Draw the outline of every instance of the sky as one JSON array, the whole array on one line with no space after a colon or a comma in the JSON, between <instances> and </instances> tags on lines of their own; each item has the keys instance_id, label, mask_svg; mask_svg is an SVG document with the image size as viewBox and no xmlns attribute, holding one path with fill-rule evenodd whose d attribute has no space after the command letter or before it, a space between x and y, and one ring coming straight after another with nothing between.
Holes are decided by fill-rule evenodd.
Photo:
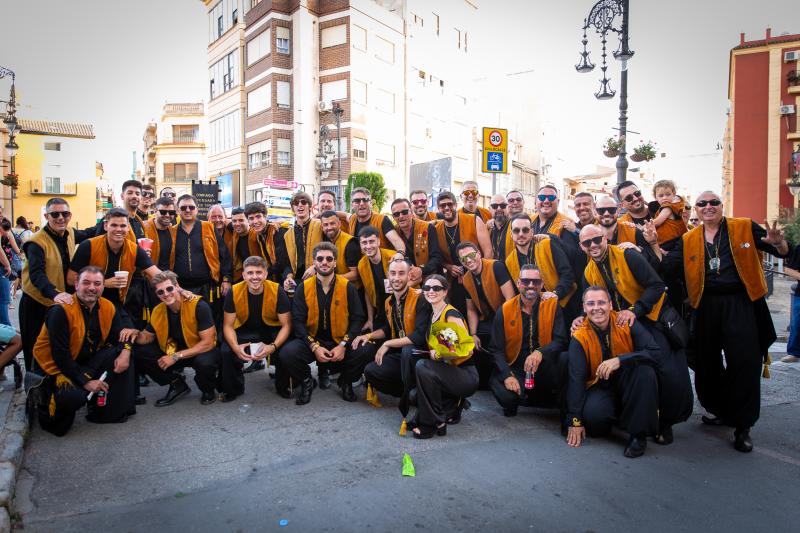
<instances>
[{"instance_id":1,"label":"sky","mask_svg":"<svg viewBox=\"0 0 800 533\"><path fill-rule=\"evenodd\" d=\"M99 0L0 0L0 20L4 21L0 64L15 71L21 117L92 123L96 134L96 159L104 164L107 178L120 182L131 174L131 151L141 158L142 136L147 122L157 119L165 102L203 101L207 93L207 14L201 0L138 0L134 2ZM658 161L660 178L671 178L695 192L706 188L721 189L721 153L716 146L722 139L726 117L729 49L738 44L740 31L750 40L763 38L766 27L772 27L773 35L800 33L800 22L788 14L797 8L794 0L771 0L744 3L727 0L631 0L630 45L636 54L629 64L629 128L642 134L629 136L629 143L652 139L668 157ZM470 47L481 67L473 78L489 78L474 90L485 91L489 107L495 92L498 110L484 110L512 131L533 126L541 137L538 145L557 178L592 172L596 165L614 166L614 160L602 156L602 145L618 124L618 98L601 102L593 97L599 86L600 70L580 75L573 69L579 58L582 21L593 5L592 0L477 0L481 23L470 36ZM619 63L612 60L609 70L612 87L619 90ZM600 63L600 43L594 36L589 44L593 62ZM462 0L431 0L431 5L450 4ZM10 83L1 79L0 94L7 94Z\"/></svg>"}]
</instances>

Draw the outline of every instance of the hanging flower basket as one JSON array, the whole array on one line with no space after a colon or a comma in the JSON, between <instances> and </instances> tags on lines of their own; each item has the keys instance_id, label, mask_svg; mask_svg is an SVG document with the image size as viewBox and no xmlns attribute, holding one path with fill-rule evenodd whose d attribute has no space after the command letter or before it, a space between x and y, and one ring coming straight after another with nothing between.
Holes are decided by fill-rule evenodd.
<instances>
[{"instance_id":1,"label":"hanging flower basket","mask_svg":"<svg viewBox=\"0 0 800 533\"><path fill-rule=\"evenodd\" d=\"M604 150L603 154L610 158L616 157L620 154L620 149L624 146L625 140L623 136L618 139L613 138L615 137L609 137L603 146Z\"/></svg>"},{"instance_id":2,"label":"hanging flower basket","mask_svg":"<svg viewBox=\"0 0 800 533\"><path fill-rule=\"evenodd\" d=\"M634 148L634 153L630 156L631 160L635 162L650 161L656 158L656 146L653 142L649 141L646 143L642 143L638 146Z\"/></svg>"},{"instance_id":3,"label":"hanging flower basket","mask_svg":"<svg viewBox=\"0 0 800 533\"><path fill-rule=\"evenodd\" d=\"M604 155L610 158L613 158L618 156L619 154L619 150L615 149L607 149L603 151Z\"/></svg>"},{"instance_id":4,"label":"hanging flower basket","mask_svg":"<svg viewBox=\"0 0 800 533\"><path fill-rule=\"evenodd\" d=\"M641 162L645 161L645 157L644 156L637 153L635 153L630 156L631 161L636 162Z\"/></svg>"},{"instance_id":5,"label":"hanging flower basket","mask_svg":"<svg viewBox=\"0 0 800 533\"><path fill-rule=\"evenodd\" d=\"M19 184L19 178L18 174L6 174L2 180L0 180L1 184L11 187L13 189L17 189Z\"/></svg>"}]
</instances>

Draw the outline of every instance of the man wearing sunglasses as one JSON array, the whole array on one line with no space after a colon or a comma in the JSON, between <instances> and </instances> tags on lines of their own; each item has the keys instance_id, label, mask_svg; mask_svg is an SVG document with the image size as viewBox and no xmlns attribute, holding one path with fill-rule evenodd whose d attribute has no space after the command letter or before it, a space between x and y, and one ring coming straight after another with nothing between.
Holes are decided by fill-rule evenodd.
<instances>
[{"instance_id":1,"label":"man wearing sunglasses","mask_svg":"<svg viewBox=\"0 0 800 533\"><path fill-rule=\"evenodd\" d=\"M535 234L547 233L563 238L570 234L574 239L565 242L568 246L574 242L577 248L577 243L572 232L575 226L573 221L558 211L559 203L558 190L553 185L544 185L538 190L536 198L536 209L537 215L533 222L533 227Z\"/></svg>"},{"instance_id":2,"label":"man wearing sunglasses","mask_svg":"<svg viewBox=\"0 0 800 533\"><path fill-rule=\"evenodd\" d=\"M719 195L707 190L697 197L695 208L701 224L681 237L676 246L662 261L664 276L681 278L686 286L689 305L695 310L694 347L695 388L701 404L710 415L702 417L704 423L711 425L725 425L734 427L734 448L741 452L751 452L753 445L749 431L759 418L761 363L769 363L768 348L776 339L773 322L765 300L767 289L760 252L782 257L788 255L789 247L776 221L772 226L766 221L766 230L749 218L732 218L723 216L724 207Z\"/></svg>"},{"instance_id":3,"label":"man wearing sunglasses","mask_svg":"<svg viewBox=\"0 0 800 533\"><path fill-rule=\"evenodd\" d=\"M323 242L330 242L337 248L338 254L336 273L343 276L349 281L358 285L359 280L359 276L357 268L362 255L359 240L351 236L341 229L340 219L337 212L333 210L328 210L320 213L320 221L322 226L323 238Z\"/></svg>"},{"instance_id":4,"label":"man wearing sunglasses","mask_svg":"<svg viewBox=\"0 0 800 533\"><path fill-rule=\"evenodd\" d=\"M459 212L476 215L485 223L492 219L492 214L488 209L478 206L478 199L480 195L477 182L473 181L465 181L462 187L461 200L462 198L463 205Z\"/></svg>"},{"instance_id":5,"label":"man wearing sunglasses","mask_svg":"<svg viewBox=\"0 0 800 533\"><path fill-rule=\"evenodd\" d=\"M635 244L656 269L662 256L661 249L658 245L658 239L655 226L651 221L647 221L641 229L632 223L618 218L618 211L617 202L609 196L603 196L598 199L595 207L597 214L597 223L604 231L609 244L618 245L625 243Z\"/></svg>"},{"instance_id":6,"label":"man wearing sunglasses","mask_svg":"<svg viewBox=\"0 0 800 533\"><path fill-rule=\"evenodd\" d=\"M19 318L26 369L31 370L33 359L33 347L44 323L47 309L55 303L71 304L74 298L67 291L66 277L70 261L75 252L76 245L95 234L95 227L91 227L86 230L79 230L68 227L72 215L69 204L63 198L50 198L45 205L47 223L42 229L33 234L29 240L23 244L22 250L26 258L21 275L23 295L20 303Z\"/></svg>"},{"instance_id":7,"label":"man wearing sunglasses","mask_svg":"<svg viewBox=\"0 0 800 533\"><path fill-rule=\"evenodd\" d=\"M492 245L493 257L503 262L507 256L513 249L513 241L509 226L510 218L508 214L509 205L506 199L503 195L497 194L492 196L490 206L492 217L490 231L490 240Z\"/></svg>"},{"instance_id":8,"label":"man wearing sunglasses","mask_svg":"<svg viewBox=\"0 0 800 533\"><path fill-rule=\"evenodd\" d=\"M94 398L89 401L87 420L97 423L125 422L128 416L136 412L134 404L134 382L130 364L132 346L129 340L120 340L124 325L119 308L103 297L104 275L97 267L87 266L79 274L72 303L61 303L51 306L47 314L47 320L32 351L38 365L46 376L38 392L31 395L36 397L40 427L58 436L64 436L73 424L77 411L87 403L87 394L93 393ZM104 406L96 398L100 392L106 393ZM107 377L100 379L105 372Z\"/></svg>"},{"instance_id":9,"label":"man wearing sunglasses","mask_svg":"<svg viewBox=\"0 0 800 533\"><path fill-rule=\"evenodd\" d=\"M638 186L633 181L623 181L617 188L615 193L621 207L627 212L619 218L622 221L630 222L642 228L646 222L652 220L648 207Z\"/></svg>"},{"instance_id":10,"label":"man wearing sunglasses","mask_svg":"<svg viewBox=\"0 0 800 533\"><path fill-rule=\"evenodd\" d=\"M429 200L427 192L420 190L415 190L410 193L409 197L412 206L414 217L420 220L429 222L436 221L438 218L436 212L430 211L428 210L429 204Z\"/></svg>"},{"instance_id":11,"label":"man wearing sunglasses","mask_svg":"<svg viewBox=\"0 0 800 533\"><path fill-rule=\"evenodd\" d=\"M434 227L430 225L428 221L417 218L412 213L412 208L410 202L403 198L396 198L391 205L391 212L396 224L396 230L404 242L407 257L412 265L409 271L409 283L413 286L417 286L424 277L440 271L442 263L437 234Z\"/></svg>"},{"instance_id":12,"label":"man wearing sunglasses","mask_svg":"<svg viewBox=\"0 0 800 533\"><path fill-rule=\"evenodd\" d=\"M580 231L581 247L590 258L583 276L584 286L600 286L608 291L616 317L617 324L630 326L637 320L652 334L660 349L654 356L656 373L659 385L659 427L655 439L658 444L670 444L673 440L672 426L688 419L693 409L693 397L684 348L672 347L664 333L664 321L681 320L668 301L664 282L643 255L629 243L617 246L610 246L603 228L589 224ZM573 321L572 331L578 330L585 319L582 315Z\"/></svg>"},{"instance_id":13,"label":"man wearing sunglasses","mask_svg":"<svg viewBox=\"0 0 800 533\"><path fill-rule=\"evenodd\" d=\"M173 240L174 260L170 261L182 288L201 296L211 307L220 326L222 318L222 297L230 290L232 277L232 262L224 240L218 239L214 227L210 222L198 220L196 199L192 195L184 194L178 198L177 203L180 220L179 224L171 229Z\"/></svg>"},{"instance_id":14,"label":"man wearing sunglasses","mask_svg":"<svg viewBox=\"0 0 800 533\"><path fill-rule=\"evenodd\" d=\"M563 384L564 364L560 359L562 351L567 347L568 339L560 306L554 297L544 299L542 294L543 284L541 273L533 264L522 265L517 285L520 294L507 300L498 308L493 317L490 348L495 364L495 370L489 383L490 389L507 417L516 416L519 405L546 407L558 407L559 393Z\"/></svg>"},{"instance_id":15,"label":"man wearing sunglasses","mask_svg":"<svg viewBox=\"0 0 800 533\"><path fill-rule=\"evenodd\" d=\"M322 230L320 220L311 218L312 201L309 194L303 191L299 191L292 196L290 203L295 219L293 224L283 232L283 246L277 248L279 255L279 262L282 267L282 275L284 290L291 295L297 286L297 280L304 280L314 275L314 266L311 262L313 248L322 241Z\"/></svg>"},{"instance_id":16,"label":"man wearing sunglasses","mask_svg":"<svg viewBox=\"0 0 800 533\"><path fill-rule=\"evenodd\" d=\"M176 194L172 188L170 187L165 187L161 190L160 197L165 197L170 198L174 201L176 198Z\"/></svg>"},{"instance_id":17,"label":"man wearing sunglasses","mask_svg":"<svg viewBox=\"0 0 800 533\"><path fill-rule=\"evenodd\" d=\"M367 362L374 359L376 348L374 344L366 343L356 346L350 344L360 333L365 320L358 292L355 287L344 278L335 274L338 252L333 244L321 241L312 252L315 274L299 284L293 301L292 322L295 339L287 343L280 353L280 362L294 380L302 386L295 404L302 405L309 403L315 383L312 378L309 364L315 361L319 364L331 364L333 372L338 368L341 372L338 382L344 400L352 402L357 400L352 384L362 373Z\"/></svg>"},{"instance_id":18,"label":"man wearing sunglasses","mask_svg":"<svg viewBox=\"0 0 800 533\"><path fill-rule=\"evenodd\" d=\"M140 206L137 210L137 214L143 221L147 221L153 209L153 205L155 201L155 191L152 185L145 183L142 187Z\"/></svg>"},{"instance_id":19,"label":"man wearing sunglasses","mask_svg":"<svg viewBox=\"0 0 800 533\"><path fill-rule=\"evenodd\" d=\"M320 218L321 213L328 211L332 211L336 212L339 219L340 220L341 230L346 233L349 231L349 222L348 213L337 211L337 198L335 193L329 190L325 190L318 193L317 210L319 214L317 218Z\"/></svg>"},{"instance_id":20,"label":"man wearing sunglasses","mask_svg":"<svg viewBox=\"0 0 800 533\"><path fill-rule=\"evenodd\" d=\"M165 196L161 196L155 203L155 215L153 218L146 220L143 226L145 236L153 241L149 253L152 261L157 265L160 270L168 270L170 267L170 259L172 248L172 239L170 230L175 224L177 213L174 200Z\"/></svg>"},{"instance_id":21,"label":"man wearing sunglasses","mask_svg":"<svg viewBox=\"0 0 800 533\"><path fill-rule=\"evenodd\" d=\"M469 330L475 341L476 352L474 356L479 376L479 389L486 389L494 366L494 360L487 350L491 331L491 321L501 304L515 296L515 289L505 264L501 261L490 259L483 259L477 245L465 240L457 246L456 250L460 263L467 269L462 280L467 293L466 305L467 311L467 322Z\"/></svg>"},{"instance_id":22,"label":"man wearing sunglasses","mask_svg":"<svg viewBox=\"0 0 800 533\"><path fill-rule=\"evenodd\" d=\"M373 226L379 230L381 238L381 247L388 249L394 249L401 253L405 254L405 250L403 241L397 233L389 217L382 214L373 212L370 191L363 187L357 187L352 190L351 197L351 207L352 213L349 219L349 234L357 236L362 228L368 226Z\"/></svg>"},{"instance_id":23,"label":"man wearing sunglasses","mask_svg":"<svg viewBox=\"0 0 800 533\"><path fill-rule=\"evenodd\" d=\"M135 350L136 363L159 385L170 385L167 394L155 402L156 407L171 405L181 397L189 393L190 389L179 370L190 366L195 372L195 382L201 392L201 405L208 405L216 400L215 391L220 360L219 350L216 344L217 333L211 308L206 301L180 287L177 275L169 270L154 276L151 283L161 303L155 308L146 327L136 338L136 345L142 345Z\"/></svg>"},{"instance_id":24,"label":"man wearing sunglasses","mask_svg":"<svg viewBox=\"0 0 800 533\"><path fill-rule=\"evenodd\" d=\"M575 304L567 308L577 287L572 267L561 243L558 239L545 236L534 237L531 220L526 213L512 217L510 230L515 243L515 248L505 261L506 266L512 279L515 283L519 278L522 266L528 264L535 265L540 272L544 283L545 290L556 295L565 311L568 320L572 320L579 313L575 308Z\"/></svg>"}]
</instances>

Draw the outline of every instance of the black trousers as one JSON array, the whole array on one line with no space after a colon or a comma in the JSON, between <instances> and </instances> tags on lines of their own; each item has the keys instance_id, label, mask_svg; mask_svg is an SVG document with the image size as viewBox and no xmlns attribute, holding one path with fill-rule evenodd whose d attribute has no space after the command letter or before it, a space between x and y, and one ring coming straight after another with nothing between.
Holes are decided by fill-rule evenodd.
<instances>
[{"instance_id":1,"label":"black trousers","mask_svg":"<svg viewBox=\"0 0 800 533\"><path fill-rule=\"evenodd\" d=\"M506 378L495 371L490 381L490 390L501 407L505 409L512 409L521 405L525 406L548 407L560 407L563 403L563 391L566 375L566 364L568 352L561 352L557 358L551 357L543 358L534 376L534 389L524 389L524 382L525 375L524 366L525 357L521 356L510 366L520 386L521 396L505 388L504 380Z\"/></svg>"},{"instance_id":2,"label":"black trousers","mask_svg":"<svg viewBox=\"0 0 800 533\"><path fill-rule=\"evenodd\" d=\"M417 410L414 421L418 426L432 427L437 426L445 422L447 418L458 404L458 399L470 397L477 390L479 378L477 370L474 365L456 366L427 358L417 361L415 368L417 383Z\"/></svg>"},{"instance_id":3,"label":"black trousers","mask_svg":"<svg viewBox=\"0 0 800 533\"><path fill-rule=\"evenodd\" d=\"M213 393L217 385L217 374L220 364L220 357L219 348L215 347L211 350L197 355L193 357L180 360L166 370L162 370L158 365L158 359L164 355L156 341L149 344L135 346L135 361L148 376L161 386L166 385L182 378L176 369L191 367L195 372L195 383L202 392Z\"/></svg>"},{"instance_id":4,"label":"black trousers","mask_svg":"<svg viewBox=\"0 0 800 533\"><path fill-rule=\"evenodd\" d=\"M589 436L598 437L608 435L615 424L632 435L656 435L658 428L658 387L656 373L652 366L645 365L631 365L622 367L613 373L610 380L601 380L586 391L583 409L583 423Z\"/></svg>"},{"instance_id":5,"label":"black trousers","mask_svg":"<svg viewBox=\"0 0 800 533\"><path fill-rule=\"evenodd\" d=\"M385 394L399 398L403 396L405 389L403 375L403 360L410 362L414 357L413 350L418 349L413 345L407 345L401 349L389 350L382 359L381 365L378 365L374 360L368 363L363 371L367 382L379 391Z\"/></svg>"},{"instance_id":6,"label":"black trousers","mask_svg":"<svg viewBox=\"0 0 800 533\"><path fill-rule=\"evenodd\" d=\"M659 326L646 318L642 318L641 322L653 336L660 349L655 360L657 364L655 368L658 381L659 397L659 423L663 426L670 426L687 420L693 411L694 399L688 368L685 349L674 350Z\"/></svg>"},{"instance_id":7,"label":"black trousers","mask_svg":"<svg viewBox=\"0 0 800 533\"><path fill-rule=\"evenodd\" d=\"M492 321L480 321L478 325L477 332L482 348L474 350L472 359L477 369L479 377L479 390L486 390L490 388L490 380L496 369L494 357L488 350L491 341Z\"/></svg>"},{"instance_id":8,"label":"black trousers","mask_svg":"<svg viewBox=\"0 0 800 533\"><path fill-rule=\"evenodd\" d=\"M710 413L721 418L730 426L744 429L752 427L760 416L760 386L762 363L762 352L759 346L754 305L745 292L733 294L704 294L697 311L694 343L696 351L695 374L695 387L701 405ZM722 350L726 361L723 366Z\"/></svg>"},{"instance_id":9,"label":"black trousers","mask_svg":"<svg viewBox=\"0 0 800 533\"><path fill-rule=\"evenodd\" d=\"M19 321L22 340L24 358L26 370L32 370L34 362L33 355L33 348L40 332L45 324L45 320L48 307L41 304L27 294L23 293L20 303L19 314Z\"/></svg>"},{"instance_id":10,"label":"black trousers","mask_svg":"<svg viewBox=\"0 0 800 533\"><path fill-rule=\"evenodd\" d=\"M136 275L132 278L123 307L131 318L136 329L143 330L149 320L153 305L151 298L151 289L145 279L140 275ZM155 302L160 302L156 298Z\"/></svg>"},{"instance_id":11,"label":"black trousers","mask_svg":"<svg viewBox=\"0 0 800 533\"><path fill-rule=\"evenodd\" d=\"M106 405L102 407L96 406L97 394L93 395L89 405L87 420L97 423L108 423L125 422L129 415L135 414L134 393L134 378L133 361L125 372L118 374L113 372L114 361L119 354L119 347L108 347L99 351L88 361L80 365L81 371L91 375L93 379L98 379L104 371L108 373L105 381L110 388L106 396ZM47 376L42 383L42 391L38 414L39 422L42 428L55 435L62 436L66 434L73 424L76 412L87 403L88 391L73 382L57 384L56 376Z\"/></svg>"},{"instance_id":12,"label":"black trousers","mask_svg":"<svg viewBox=\"0 0 800 533\"><path fill-rule=\"evenodd\" d=\"M288 374L295 382L300 383L311 376L311 371L308 365L317 360L306 343L298 339L294 339L283 345L278 359ZM343 361L329 364L332 372L341 371L340 383L348 383L356 381L362 374L367 363L373 360L377 349L375 344L366 343L355 350L347 347ZM331 342L321 344L328 349L332 349L337 345Z\"/></svg>"},{"instance_id":13,"label":"black trousers","mask_svg":"<svg viewBox=\"0 0 800 533\"><path fill-rule=\"evenodd\" d=\"M217 330L221 331L223 315L223 308L224 298L221 293L220 286L212 278L203 282L192 282L184 280L179 280L180 287L199 296L207 302L212 310Z\"/></svg>"},{"instance_id":14,"label":"black trousers","mask_svg":"<svg viewBox=\"0 0 800 533\"><path fill-rule=\"evenodd\" d=\"M244 363L234 352L224 339L220 341L221 363L220 381L222 390L228 398L234 398L244 393L245 388ZM263 339L258 331L252 332L240 328L235 331L237 338L237 343L241 344L251 342L257 342L270 343L274 341L276 335L274 333ZM286 389L289 385L289 378L280 363L280 349L270 357L270 362L276 366L276 389Z\"/></svg>"}]
</instances>

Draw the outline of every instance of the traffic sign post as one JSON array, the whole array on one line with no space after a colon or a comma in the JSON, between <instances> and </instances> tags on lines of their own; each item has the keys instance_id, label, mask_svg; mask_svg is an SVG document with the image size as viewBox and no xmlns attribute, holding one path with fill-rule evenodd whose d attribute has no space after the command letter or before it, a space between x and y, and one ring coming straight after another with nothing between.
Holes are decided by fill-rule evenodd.
<instances>
[{"instance_id":1,"label":"traffic sign post","mask_svg":"<svg viewBox=\"0 0 800 533\"><path fill-rule=\"evenodd\" d=\"M508 160L507 156L508 136L507 129L488 127L483 127L483 145L482 172L487 173L508 173Z\"/></svg>"}]
</instances>

